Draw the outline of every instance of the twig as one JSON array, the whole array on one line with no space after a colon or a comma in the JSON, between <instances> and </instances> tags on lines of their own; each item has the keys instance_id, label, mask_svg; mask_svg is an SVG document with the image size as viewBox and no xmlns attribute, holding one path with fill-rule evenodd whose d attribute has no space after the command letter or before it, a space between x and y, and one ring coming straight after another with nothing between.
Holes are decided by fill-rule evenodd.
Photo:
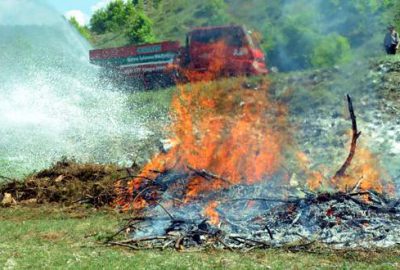
<instances>
[{"instance_id":1,"label":"twig","mask_svg":"<svg viewBox=\"0 0 400 270\"><path fill-rule=\"evenodd\" d=\"M115 242L111 242L108 244L116 244L114 243L123 244L136 243L149 241L158 240L163 240L170 239L166 236L151 236L153 237L148 237L136 238L136 239L134 238L121 241Z\"/></svg>"},{"instance_id":2,"label":"twig","mask_svg":"<svg viewBox=\"0 0 400 270\"><path fill-rule=\"evenodd\" d=\"M359 188L364 179L362 176L353 188L352 188L351 192L356 192Z\"/></svg>"},{"instance_id":3,"label":"twig","mask_svg":"<svg viewBox=\"0 0 400 270\"><path fill-rule=\"evenodd\" d=\"M271 240L275 240L274 239L272 232L267 224L266 226L265 224L265 228L266 228Z\"/></svg>"},{"instance_id":4,"label":"twig","mask_svg":"<svg viewBox=\"0 0 400 270\"><path fill-rule=\"evenodd\" d=\"M258 248L262 248L264 246L262 245L255 245L249 248L244 250L244 251L242 252L247 253L251 251Z\"/></svg>"},{"instance_id":5,"label":"twig","mask_svg":"<svg viewBox=\"0 0 400 270\"><path fill-rule=\"evenodd\" d=\"M217 237L216 236L216 240L221 243L224 247L231 251L235 251L231 248L233 247L231 247L222 240L221 238Z\"/></svg>"},{"instance_id":6,"label":"twig","mask_svg":"<svg viewBox=\"0 0 400 270\"><path fill-rule=\"evenodd\" d=\"M160 203L156 201L154 202L161 207L167 214L171 219L172 220L174 221L175 219L171 213Z\"/></svg>"},{"instance_id":7,"label":"twig","mask_svg":"<svg viewBox=\"0 0 400 270\"><path fill-rule=\"evenodd\" d=\"M132 245L119 242L109 242L108 244L110 245L119 246L131 248L131 249L138 250L138 248L137 247Z\"/></svg>"},{"instance_id":8,"label":"twig","mask_svg":"<svg viewBox=\"0 0 400 270\"><path fill-rule=\"evenodd\" d=\"M147 187L142 190L137 194L132 202L132 204L133 206L136 201L140 196L141 195L146 191L150 190L150 189L154 188L154 186L151 186Z\"/></svg>"},{"instance_id":9,"label":"twig","mask_svg":"<svg viewBox=\"0 0 400 270\"><path fill-rule=\"evenodd\" d=\"M115 233L113 235L109 236L105 242L106 243L108 243L117 236L131 227L133 224L132 225L133 220L130 220L127 225L123 227Z\"/></svg>"},{"instance_id":10,"label":"twig","mask_svg":"<svg viewBox=\"0 0 400 270\"><path fill-rule=\"evenodd\" d=\"M172 240L171 240L167 242L163 245L161 249L163 250L167 248L169 246L177 240L174 239Z\"/></svg>"},{"instance_id":11,"label":"twig","mask_svg":"<svg viewBox=\"0 0 400 270\"><path fill-rule=\"evenodd\" d=\"M227 183L231 185L233 185L236 183L233 183L229 180L222 177L214 174L210 172L203 169L201 170L196 169L188 165L187 164L187 168L195 173L195 174L204 178L207 180L211 180L213 179L220 180Z\"/></svg>"},{"instance_id":12,"label":"twig","mask_svg":"<svg viewBox=\"0 0 400 270\"><path fill-rule=\"evenodd\" d=\"M231 236L229 237L235 240L241 240L245 242L247 244L254 243L259 245L263 245L264 247L268 247L271 245L268 243L263 241L252 239L247 238L239 236Z\"/></svg>"},{"instance_id":13,"label":"twig","mask_svg":"<svg viewBox=\"0 0 400 270\"><path fill-rule=\"evenodd\" d=\"M355 113L354 114L354 109L351 98L349 95L347 95L348 107L352 123L352 127L353 133L351 145L349 154L346 160L342 166L336 173L334 177L334 179L340 178L344 176L347 169L351 164L353 158L355 154L357 143L358 138L361 136L361 132L358 131Z\"/></svg>"},{"instance_id":14,"label":"twig","mask_svg":"<svg viewBox=\"0 0 400 270\"><path fill-rule=\"evenodd\" d=\"M174 246L176 250L180 250L182 242L185 236L182 236L178 238L177 239Z\"/></svg>"},{"instance_id":15,"label":"twig","mask_svg":"<svg viewBox=\"0 0 400 270\"><path fill-rule=\"evenodd\" d=\"M292 200L287 200L279 198L237 198L239 199L233 199L225 201L228 202L247 201L261 201L272 202L289 203L296 203L303 199L300 198Z\"/></svg>"}]
</instances>

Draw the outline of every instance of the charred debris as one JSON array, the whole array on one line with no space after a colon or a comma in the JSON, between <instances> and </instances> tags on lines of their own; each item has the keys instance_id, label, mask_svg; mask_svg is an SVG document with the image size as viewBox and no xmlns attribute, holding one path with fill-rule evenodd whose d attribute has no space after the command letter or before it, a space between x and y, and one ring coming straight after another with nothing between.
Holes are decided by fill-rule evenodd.
<instances>
[{"instance_id":1,"label":"charred debris","mask_svg":"<svg viewBox=\"0 0 400 270\"><path fill-rule=\"evenodd\" d=\"M211 181L217 179L223 182L230 181L206 170L189 167L186 173L179 173L172 171L158 171L156 179L144 179L146 184L136 194L132 202L132 206L138 200L144 200L148 205L145 210L139 211L132 208L132 218L127 219L121 229L106 242L110 245L127 247L134 250L172 248L178 250L188 249L197 250L212 248L247 251L255 249L276 248L285 248L295 251L308 249L316 245L326 245L333 248L371 248L392 247L400 244L400 201L385 194L372 190L362 190L359 183L340 192L315 192L298 188L282 188L263 183L250 186L234 185L214 193L210 192L187 205L183 202L184 198L176 187L185 187L185 180L195 176ZM332 182L346 176L346 172L357 150L357 141L361 134L357 126L356 116L351 97L347 96L348 107L352 125L352 138L348 157L332 178ZM271 194L282 194L286 196L271 196ZM210 202L214 205L210 209Z\"/></svg>"}]
</instances>

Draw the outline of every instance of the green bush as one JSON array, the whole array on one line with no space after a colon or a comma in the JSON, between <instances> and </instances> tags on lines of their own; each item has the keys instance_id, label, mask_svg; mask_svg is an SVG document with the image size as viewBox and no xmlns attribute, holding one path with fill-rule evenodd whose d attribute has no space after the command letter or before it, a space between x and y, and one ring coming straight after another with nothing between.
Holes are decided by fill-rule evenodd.
<instances>
[{"instance_id":1,"label":"green bush","mask_svg":"<svg viewBox=\"0 0 400 270\"><path fill-rule=\"evenodd\" d=\"M155 38L152 28L152 22L142 11L138 11L135 15L130 16L128 19L128 23L126 29L126 35L131 43L137 44L144 43L152 42L156 39Z\"/></svg>"},{"instance_id":2,"label":"green bush","mask_svg":"<svg viewBox=\"0 0 400 270\"><path fill-rule=\"evenodd\" d=\"M114 0L108 4L105 8L97 10L93 15L90 21L90 30L97 34L106 34L111 33L120 34L130 42L128 43L133 43L137 44L142 43L151 42L155 40L155 38L152 27L153 23L151 19L146 15L144 9L143 10L144 5L142 1L132 1ZM152 4L157 4L160 2L156 1Z\"/></svg>"},{"instance_id":3,"label":"green bush","mask_svg":"<svg viewBox=\"0 0 400 270\"><path fill-rule=\"evenodd\" d=\"M125 2L122 0L115 0L110 2L106 7L98 10L94 13L90 21L90 27L91 31L97 34L103 34L109 32L114 32L123 30L129 24L131 16L136 16L138 12L133 2L129 1Z\"/></svg>"},{"instance_id":4,"label":"green bush","mask_svg":"<svg viewBox=\"0 0 400 270\"><path fill-rule=\"evenodd\" d=\"M222 0L207 0L206 2L205 0L203 5L197 13L202 15L202 17L208 18L208 19L205 24L206 25L221 25L226 24L229 20L229 16L227 12L227 7L224 1Z\"/></svg>"},{"instance_id":5,"label":"green bush","mask_svg":"<svg viewBox=\"0 0 400 270\"><path fill-rule=\"evenodd\" d=\"M330 34L329 36L325 37L319 39L314 48L311 58L311 62L312 66L317 67L327 67L348 62L351 57L351 48L348 40L344 37L337 34Z\"/></svg>"}]
</instances>

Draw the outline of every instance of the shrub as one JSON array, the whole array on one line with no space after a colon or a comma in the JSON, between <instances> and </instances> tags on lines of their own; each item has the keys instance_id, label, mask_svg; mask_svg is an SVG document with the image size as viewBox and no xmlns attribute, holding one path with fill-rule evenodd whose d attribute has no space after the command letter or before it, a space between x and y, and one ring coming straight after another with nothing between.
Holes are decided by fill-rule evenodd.
<instances>
[{"instance_id":1,"label":"shrub","mask_svg":"<svg viewBox=\"0 0 400 270\"><path fill-rule=\"evenodd\" d=\"M331 34L326 37L320 38L314 48L311 58L311 64L315 67L326 67L347 62L351 59L351 50L349 42L346 38L337 34Z\"/></svg>"}]
</instances>

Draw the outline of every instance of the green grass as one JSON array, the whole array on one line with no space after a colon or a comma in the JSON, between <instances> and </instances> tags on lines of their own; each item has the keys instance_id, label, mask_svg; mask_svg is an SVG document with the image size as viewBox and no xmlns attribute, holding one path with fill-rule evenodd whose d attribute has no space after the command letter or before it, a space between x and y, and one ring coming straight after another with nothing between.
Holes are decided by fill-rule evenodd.
<instances>
[{"instance_id":1,"label":"green grass","mask_svg":"<svg viewBox=\"0 0 400 270\"><path fill-rule=\"evenodd\" d=\"M335 252L327 250L319 250L314 253L307 252L293 253L282 250L255 251L248 253L223 251L177 252L173 250L161 251L133 251L126 249L105 246L102 242L109 235L117 230L119 222L124 216L109 210L77 209L60 208L54 205L37 208L20 207L12 209L0 209L0 268L9 269L400 269L400 248L378 252Z\"/></svg>"}]
</instances>

